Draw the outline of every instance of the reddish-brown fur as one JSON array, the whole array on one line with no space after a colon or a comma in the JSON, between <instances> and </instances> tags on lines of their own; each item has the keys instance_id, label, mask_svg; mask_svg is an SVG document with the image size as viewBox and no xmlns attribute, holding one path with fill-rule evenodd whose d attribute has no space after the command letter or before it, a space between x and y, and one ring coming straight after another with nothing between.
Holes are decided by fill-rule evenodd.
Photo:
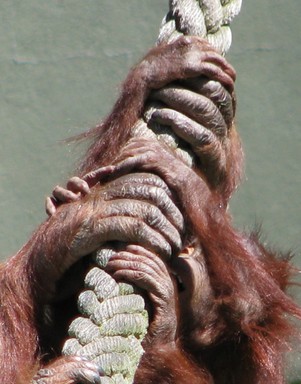
<instances>
[{"instance_id":1,"label":"reddish-brown fur","mask_svg":"<svg viewBox=\"0 0 301 384\"><path fill-rule=\"evenodd\" d=\"M56 267L53 261L57 255L62 255L61 263L67 252L67 244L63 245L64 242L57 243L60 236L65 237L68 243L68 233L63 234L60 227L61 221L57 218L43 224L24 247L17 254L1 267L0 284L0 301L1 305L0 316L1 329L0 358L1 379L3 383L16 383L18 378L24 382L31 382L25 378L29 370L33 370L35 365L39 365L40 353L40 338L38 325L44 304L50 291L54 289L53 284L57 276ZM40 263L46 262L41 270ZM48 264L44 257L47 252ZM46 277L50 275L49 285ZM65 224L71 219L70 215ZM53 227L48 230L49 226Z\"/></svg>"},{"instance_id":2,"label":"reddish-brown fur","mask_svg":"<svg viewBox=\"0 0 301 384\"><path fill-rule=\"evenodd\" d=\"M121 152L130 139L132 126L141 116L145 102L151 89L157 89L177 79L191 78L202 74L202 68L195 69L184 55L188 52L198 54L197 45L205 46L197 39L184 38L169 47L161 46L152 50L143 62L131 71L123 87L123 91L112 112L103 124L84 135L93 139L80 171L81 175L118 160L138 157L137 147L155 148L135 169L156 173L164 180L175 195L184 213L190 239L187 246L191 245L191 237L196 241L194 262L203 267L199 270L193 268L190 272L202 281L208 281L208 296L191 283L185 287L192 302L197 292L201 301L191 305L177 293L178 311L177 336L172 342L160 339L153 344L146 345L146 351L135 378L135 383L190 384L239 384L284 383L283 370L283 354L294 329L285 315L301 316L301 310L285 293L291 274L289 260L266 250L258 241L255 235L244 235L235 230L225 209L229 198L240 178L242 158L238 136L233 125L222 143L227 157L226 171L216 189L209 185L207 174L211 169L194 171L184 167L179 167L171 152L143 140L138 140ZM73 262L70 258L70 244L86 217L95 215L89 194L84 200L60 207L57 213L39 228L24 248L0 268L0 319L1 327L0 360L1 378L4 383L30 382L29 374L52 355L51 347L45 342L42 316L45 304L52 304L56 283ZM228 78L220 74L215 76L232 94L233 83L228 79L234 76L231 72ZM168 65L171 57L176 57L172 69ZM209 154L215 148L204 148ZM140 79L144 80L141 86L136 86ZM157 59L163 57L159 66ZM42 353L48 353L46 359Z\"/></svg>"},{"instance_id":3,"label":"reddish-brown fur","mask_svg":"<svg viewBox=\"0 0 301 384\"><path fill-rule=\"evenodd\" d=\"M199 186L194 186L192 180L182 187L180 199L186 215L191 222L195 233L199 240L205 257L207 269L214 292L214 301L216 317L212 324L202 324L203 328L209 327L213 328L210 345L194 342L195 330L185 328L185 334L179 335L179 348L163 346L151 350L150 355L146 354L136 378L137 383L147 382L146 378L151 377L149 382L174 383L208 383L212 382L224 384L237 383L275 383L279 384L284 382L283 363L284 353L287 349L289 340L294 330L286 315L301 316L301 310L284 292L288 286L292 271L288 257L273 253L263 247L254 234L248 235L242 234L233 228L230 217L220 208L232 193L240 179L242 168L242 155L239 138L233 125L227 139L227 169L226 182L214 193L210 204L202 204L205 192L200 190ZM141 114L141 103L124 123L125 128L121 133L119 127L114 124L116 120L114 111L103 124L88 134L95 137L86 158L82 161L82 170L83 174L98 166L110 163L113 159L107 143L113 140L114 135L118 135L116 148L122 147L130 137L130 128ZM132 82L136 75L134 68L125 84L125 89L132 89ZM119 100L130 104L134 99L125 100L125 94L122 93ZM196 319L189 319L184 312L182 320L186 324ZM201 373L208 370L211 379ZM104 131L105 141L97 139L103 136ZM245 309L245 303L250 303L249 307ZM181 354L182 347L187 352ZM255 307L259 305L260 311ZM202 328L196 330L202 332Z\"/></svg>"},{"instance_id":4,"label":"reddish-brown fur","mask_svg":"<svg viewBox=\"0 0 301 384\"><path fill-rule=\"evenodd\" d=\"M284 383L284 354L294 330L286 315L300 317L301 313L300 309L284 291L287 288L292 271L288 258L268 251L259 242L255 234L243 235L233 228L230 218L225 212L221 203L223 199L219 194L210 192L207 185L200 183L200 179L191 174L189 182L182 185L179 197L188 220L192 223L192 232L196 235L202 249L194 256L194 260L202 265L201 271L192 268L192 274L201 274L201 280L208 278L214 294L208 297L212 306L202 303L202 294L200 294L200 311L187 311L187 295L182 301L179 293L180 311L177 340L169 345L159 343L156 349L150 347L150 358L147 352L140 370L137 375L137 383L142 383L145 378L150 376L163 383L175 383L178 370L181 366L179 362L181 353L183 366L191 365L191 371L187 372L187 382L204 383L237 383ZM158 147L154 155L149 155L148 160L142 169L157 172L164 180L167 176L170 187L179 191L178 178L179 167L172 167ZM125 156L135 155L136 147L144 145L146 153L151 144L137 141ZM207 373L211 379L201 379L202 375L199 371L192 380L191 378L196 366ZM196 293L193 283L185 285L187 290ZM178 383L186 381L179 376ZM187 175L183 174L182 179L187 180ZM173 364L173 356L177 363ZM185 271L181 277L185 278Z\"/></svg>"},{"instance_id":5,"label":"reddish-brown fur","mask_svg":"<svg viewBox=\"0 0 301 384\"><path fill-rule=\"evenodd\" d=\"M194 68L193 62L209 59L209 55L204 57L189 57L190 54L199 54L201 48L207 55L208 45L204 40L190 37L184 37L173 44L154 47L139 64L131 70L123 85L121 93L109 116L99 125L85 133L80 137L91 139L92 143L81 164L80 171L81 176L94 170L98 167L113 163L121 148L130 140L132 127L142 115L145 102L151 91L160 88L174 80L188 79L204 74L222 83L233 97L234 80L236 75L234 69L227 62L215 64L225 73L215 72L202 67ZM223 199L228 199L241 179L243 157L239 138L234 125L224 140L223 146L227 157L225 180L219 183L218 188L222 191ZM209 156L211 160L220 155L215 148L206 144L202 149L203 157ZM213 167L208 164L207 174L211 172ZM137 87L137 79L144 79L139 83ZM209 46L209 51L215 51ZM235 110L235 99L233 102Z\"/></svg>"}]
</instances>

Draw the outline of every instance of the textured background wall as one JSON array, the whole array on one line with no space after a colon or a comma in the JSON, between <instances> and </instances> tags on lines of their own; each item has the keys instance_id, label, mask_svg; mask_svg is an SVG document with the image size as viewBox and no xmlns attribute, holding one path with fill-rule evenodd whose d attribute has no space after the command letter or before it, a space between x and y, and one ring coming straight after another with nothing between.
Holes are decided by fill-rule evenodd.
<instances>
[{"instance_id":1,"label":"textured background wall","mask_svg":"<svg viewBox=\"0 0 301 384\"><path fill-rule=\"evenodd\" d=\"M113 0L28 0L11 0L0 2L0 182L0 211L2 219L0 225L0 258L4 259L15 252L44 217L43 199L57 183L63 184L72 171L82 149L60 143L61 140L92 126L108 112L118 92L118 86L131 66L155 41L161 19L167 10L168 0ZM301 95L300 62L301 58L300 27L301 2L297 0L244 0L242 12L233 25L234 40L229 57L237 70L238 122L246 153L246 180L233 200L232 209L237 225L243 228L252 228L255 223L262 223L263 232L269 243L283 249L295 251L297 263L301 266L301 213L300 202L301 180Z\"/></svg>"}]
</instances>

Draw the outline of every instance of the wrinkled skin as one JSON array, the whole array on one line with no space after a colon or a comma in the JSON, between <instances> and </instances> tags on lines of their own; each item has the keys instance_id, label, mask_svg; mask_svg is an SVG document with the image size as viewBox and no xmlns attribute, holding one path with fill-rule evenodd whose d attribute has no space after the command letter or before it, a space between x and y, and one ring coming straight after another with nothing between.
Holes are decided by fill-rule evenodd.
<instances>
[{"instance_id":1,"label":"wrinkled skin","mask_svg":"<svg viewBox=\"0 0 301 384\"><path fill-rule=\"evenodd\" d=\"M115 165L104 167L93 172L93 178L103 179L118 175L131 175L132 171L152 172L159 176L169 187L180 206L186 220L186 232L192 223L193 217L188 217L187 212L193 208L196 210L195 214L198 219L202 217L202 225L208 225L206 214L208 210L212 210L215 214L217 218L224 216L225 212L221 204L221 199L218 194L211 191L207 183L196 172L174 156L174 154L166 147L164 148L161 143L139 138L140 139L132 139L124 149ZM183 297L180 305L185 307L184 313L192 312L191 318L199 318L194 311L200 311L200 305L197 309L192 300L198 303L204 302L204 306L208 305L212 300L212 291L209 284L208 275L201 247L192 230L190 234L186 233L186 236L181 232L185 241L180 253L175 257L166 261L169 272L179 277L183 290L179 290L180 297ZM156 281L164 286L164 279L158 279ZM189 183L184 183L183 180L189 180ZM89 180L90 175L86 175L86 179ZM120 176L118 180L123 180ZM185 288L190 287L186 291Z\"/></svg>"},{"instance_id":2,"label":"wrinkled skin","mask_svg":"<svg viewBox=\"0 0 301 384\"><path fill-rule=\"evenodd\" d=\"M135 384L156 382L164 384L239 384L283 383L283 374L281 364L283 346L291 329L284 315L301 316L301 311L283 291L288 284L289 266L286 261L279 261L250 236L243 236L234 230L226 211L229 198L238 183L241 171L241 150L233 122L235 103L233 92L235 73L231 66L204 41L193 37L182 37L170 45L156 47L129 73L117 102L107 120L83 136L94 139L83 161L78 179L71 180L66 191L56 187L53 198L47 200L47 212L53 216L38 229L27 245L0 270L0 301L2 308L0 319L4 329L0 346L2 379L6 382L17 382L17 377L26 377L29 383L37 366L41 366L35 380L50 384L87 382L94 383L100 380L101 374L91 363L64 358L48 362L59 348L57 341L48 337L55 335L59 341L64 334L64 323L68 317L66 302L72 303L73 295L80 287L68 283L78 264L83 275L87 255L97 249L106 241L125 241L131 245L111 258L108 268L116 278L133 281L146 291L152 306L152 320L148 337L145 342L146 351L135 377ZM132 127L143 115L146 103L152 99L163 104L150 118L149 124L158 122L170 127L197 158L193 169L184 164L175 152L158 141L132 136ZM57 200L70 203L57 208ZM60 327L62 334L55 333Z\"/></svg>"},{"instance_id":3,"label":"wrinkled skin","mask_svg":"<svg viewBox=\"0 0 301 384\"><path fill-rule=\"evenodd\" d=\"M169 148L164 148L161 143L143 139L132 139L124 149L119 161L114 165L102 168L86 176L84 180L73 178L68 183L69 191L62 188L56 188L54 192L55 197L66 202L70 199L70 189L73 194L73 199L78 200L78 194L90 196L94 188L89 189L92 180L112 180L106 185L124 185L122 192L127 198L128 188L133 191L135 199L149 197L145 189L137 188L143 175L153 187L152 195L156 197L152 200L169 218L188 243L178 258L179 248L173 253L173 257L166 258L162 252L155 252L137 245L128 245L125 250L117 252L110 260L107 269L116 279L130 282L145 290L152 305L152 318L147 338L144 342L145 354L135 380L137 384L144 381L143 366L148 357L148 350L152 354L155 350L168 347L181 356L181 364L196 372L198 378L204 376L208 380L208 374L203 372L200 368L191 364L188 357L183 363L182 345L178 337L185 332L186 322L181 324L184 314L191 322L189 329L199 326L200 318L205 323L212 321L217 317L212 306L212 291L206 269L199 261L199 247L196 243L190 244L191 237L183 234L183 218L175 206L163 196L172 196L170 190L177 201L183 201L183 205L187 207L199 198L199 192L202 197L198 211L198 215L209 204L222 212L219 201L209 188L206 182L172 153ZM190 185L193 185L193 192L186 196ZM154 184L162 186L159 194L155 192L157 188ZM144 173L129 173L137 168ZM185 382L182 375L178 375L179 382ZM189 186L182 181L186 179L191 181ZM192 376L186 375L187 382L192 380ZM208 342L212 340L211 335L206 335ZM176 242L171 234L168 240ZM189 256L184 252L193 252ZM126 179L132 184L127 185ZM169 234L165 231L165 238ZM115 176L120 176L116 181ZM158 215L158 223L161 221ZM151 173L156 173L159 177Z\"/></svg>"},{"instance_id":4,"label":"wrinkled skin","mask_svg":"<svg viewBox=\"0 0 301 384\"><path fill-rule=\"evenodd\" d=\"M125 241L143 246L168 258L182 246L180 233L183 229L183 218L166 191L166 187L157 176L138 174L123 177L121 183L117 180L97 188L80 201L61 206L53 216L38 229L31 239L16 256L1 267L1 288L0 299L2 307L0 314L1 321L10 331L2 335L0 352L7 357L1 359L3 375L3 381L15 383L17 376L23 376L24 367L35 366L36 354L47 352L47 358L51 358L51 351L59 347L58 342L64 331L64 323L62 316L68 315L69 311L66 301L71 301L72 296L79 287L72 284L72 269L87 255L99 248L102 243L109 241ZM11 300L18 302L18 297L22 297L23 312L21 329L17 320L21 307L9 305ZM86 362L76 361L71 364L69 371L74 367L74 376L86 374L81 371ZM59 373L47 378L43 378L44 382L61 383ZM161 204L167 206L161 210L154 205L160 195ZM58 366L56 361L45 368L55 370ZM79 276L75 267L75 282L79 281ZM9 366L13 367L12 371L8 370ZM134 178L137 184L132 185ZM10 366L10 358L14 359ZM21 281L18 276L23 276ZM129 187L125 190L127 183Z\"/></svg>"},{"instance_id":5,"label":"wrinkled skin","mask_svg":"<svg viewBox=\"0 0 301 384\"><path fill-rule=\"evenodd\" d=\"M283 291L287 285L289 276L289 265L283 259L279 259L264 248L255 237L242 235L234 230L226 213L222 197L194 170L186 165L168 148L149 139L133 138L123 149L115 164L98 169L86 177L88 181L119 176L133 172L147 172L156 174L167 184L184 215L186 226L183 247L179 255L166 261L166 269L156 257L137 249L115 255L108 267L116 277L131 281L147 291L153 306L154 315L146 345L146 351L136 375L135 384L159 381L163 383L240 383L243 379L246 384L263 383L263 378L280 383L284 376L281 364L271 364L264 351L257 362L253 354L259 354L265 348L269 348L274 360L280 362L286 340L291 332L290 324L283 322L283 313L291 313L300 318L301 311ZM142 255L142 261L138 263L138 253Z\"/></svg>"},{"instance_id":6,"label":"wrinkled skin","mask_svg":"<svg viewBox=\"0 0 301 384\"><path fill-rule=\"evenodd\" d=\"M88 384L101 384L101 380L100 377L104 375L101 369L93 363L88 361L81 357L75 356L70 356L57 359L54 363L50 365L46 368L40 369L33 379L33 384L54 384L58 383L65 384L73 383Z\"/></svg>"},{"instance_id":7,"label":"wrinkled skin","mask_svg":"<svg viewBox=\"0 0 301 384\"><path fill-rule=\"evenodd\" d=\"M170 45L161 45L150 50L143 60L132 69L124 83L120 96L111 113L103 123L83 136L92 138L93 142L83 160L81 168L81 177L103 165L108 165L113 163L123 147L132 136L132 128L138 120L142 118L146 103L150 100L160 102L161 106L149 119L148 124L159 122L167 126L192 149L196 156L198 162L197 166L212 188L221 192L226 201L230 196L240 179L242 154L238 136L233 123L235 111L234 82L236 74L232 66L204 40L197 37L180 37Z\"/></svg>"},{"instance_id":8,"label":"wrinkled skin","mask_svg":"<svg viewBox=\"0 0 301 384\"><path fill-rule=\"evenodd\" d=\"M255 237L242 235L234 230L224 208L223 199L197 172L186 165L167 147L150 139L134 138L129 141L113 165L103 167L86 176L84 182L89 186L97 180L104 181L132 174L133 179L138 172L156 174L167 185L184 216L186 227L182 250L171 257L160 259L161 254L142 247L130 245L124 250L116 253L110 261L107 268L117 279L129 281L146 291L152 306L151 324L145 344L146 351L135 377L135 384L158 382L169 384L213 383L224 384L232 383L260 384L267 378L272 382L281 382L283 375L281 365L269 365L270 357L265 361L266 354L262 355L259 362L255 361L252 353L258 353L267 345L275 361L280 361L283 351L283 340L287 339L290 331L289 325L283 322L283 312L301 316L300 310L283 291L287 285L289 274L289 266L286 261L277 258L262 247Z\"/></svg>"},{"instance_id":9,"label":"wrinkled skin","mask_svg":"<svg viewBox=\"0 0 301 384\"><path fill-rule=\"evenodd\" d=\"M126 175L119 179L107 183L90 192L85 198L70 205L68 213L58 211L55 216L51 217L50 222L56 218L64 215L64 220L72 219L72 225L78 215L79 221L72 232L68 229L71 234L66 242L68 246L68 257L61 256L60 265L60 270L57 270L57 278L54 283L64 275L65 271L84 255L90 254L102 244L108 241L115 241L138 242L167 257L171 256L172 252L178 252L182 245L180 234L184 228L184 224L182 216L178 209L172 201L170 193L166 193L166 185L158 176L140 173L133 175ZM38 275L42 273L44 260L39 258ZM50 292L55 289L46 288ZM160 200L159 207L155 206Z\"/></svg>"},{"instance_id":10,"label":"wrinkled skin","mask_svg":"<svg viewBox=\"0 0 301 384\"><path fill-rule=\"evenodd\" d=\"M117 252L111 257L106 269L116 280L129 282L148 292L148 297L152 304L153 313L146 341L144 343L145 350L152 349L154 345L171 344L175 345L178 341L178 335L183 333L188 324L190 331L194 326L200 328L200 321L205 325L215 320L217 316L213 309L213 292L206 267L200 263L200 248L192 251L197 255L181 253L178 257L164 263L157 255L139 246L129 245L125 250ZM203 342L206 342L205 337L212 342L212 335L204 335ZM188 322L195 320L195 324ZM180 322L185 319L184 324Z\"/></svg>"},{"instance_id":11,"label":"wrinkled skin","mask_svg":"<svg viewBox=\"0 0 301 384\"><path fill-rule=\"evenodd\" d=\"M171 197L170 189L180 197L180 201L187 192L182 192L183 180L191 180L191 187L195 182L201 185L198 193L203 194L203 205L212 197L206 182L217 188L218 183L215 179L226 181L226 158L230 140L234 114L235 102L233 98L233 83L235 73L228 63L205 42L198 39L192 39L195 46L191 46L191 40L184 38L175 44L184 56L179 64L177 76L183 78L182 69L184 64L193 75L204 75L215 80L209 80L202 77L177 86L176 92L168 86L151 94L151 100L163 102L164 108L157 110L151 117L149 123L158 122L170 127L177 135L191 147L200 161L199 167L203 170L202 174L207 180L205 182L179 160L175 160L175 154L167 148L162 150L162 145L157 142L145 142L137 138L130 141L131 145L141 146L143 152L146 146L145 158L138 159L138 164L131 166L126 165L124 172L122 163L118 168L109 166L99 171L92 171L82 179L75 177L68 181L67 189L56 187L51 198L46 200L46 209L49 215L55 214L57 201L66 203L79 200L85 195L90 198L94 191L90 189L97 182L104 182L113 171L114 179L119 173L124 174L145 162L148 166L147 171L156 172L157 170L151 160L152 155L156 156L157 151L164 153L163 158L159 155L157 159L159 163L163 160L164 171L160 176L167 181L168 186L158 177L148 175L149 182L153 188L148 192L140 186L142 174L132 174L131 179L126 181L129 176L124 176L110 183L119 185L124 184L122 191L124 199L130 197L136 200L150 198L149 193L153 196L151 201L172 223L182 238L189 237L189 233L183 234L184 224L182 216L175 206L165 196ZM154 345L154 339L158 340L158 346L163 342L176 344L177 320L172 318L179 310L167 303L175 301L177 296L174 286L177 282L168 271L160 259L152 257L161 264L161 269L165 271L161 276L151 276L155 285L149 283L141 287L148 291L153 305L154 317L148 337L150 345ZM204 289L203 299L206 303L211 287L205 283L209 277L203 272L204 279L200 279L198 273L194 272L193 261L183 258L172 265L168 265L169 271L177 272L182 282L197 278ZM144 248L140 248L141 254L149 256L157 254L166 259L166 255L178 254L181 248L181 242L175 230L169 232L164 223L161 231L170 244L168 252L163 247L154 249L154 240L148 232L148 242L152 244L154 253ZM192 296L196 301L197 297L189 292L198 291L199 285L189 282L185 289L180 307L185 303L187 315L191 311L190 319L198 319L193 312L202 310L193 304L188 305ZM151 52L144 61L134 69L125 83L125 90L131 78L141 75L141 66L144 72L145 61L149 61L153 66L154 56ZM166 219L160 220L160 213L153 205L151 222L155 219L162 224ZM128 211L133 209L133 205L121 200L119 209ZM127 144L121 157L127 159L131 147ZM200 65L195 69L194 55L201 55ZM167 57L157 57L161 62L168 59L170 53L167 47ZM168 175L172 176L170 166L174 171L173 182ZM187 54L187 64L182 62ZM140 243L144 246L150 249L149 244ZM190 191L189 194L192 200L199 196L193 197ZM157 84L151 83L151 87L156 88ZM227 89L222 86L218 81L223 82ZM200 264L196 262L196 272ZM84 235L80 234L81 243ZM136 229L134 224L130 231ZM149 260L145 257L145 264ZM138 251L135 247L136 257ZM110 193L114 194L114 188ZM129 258L131 253L127 252Z\"/></svg>"},{"instance_id":12,"label":"wrinkled skin","mask_svg":"<svg viewBox=\"0 0 301 384\"><path fill-rule=\"evenodd\" d=\"M152 320L148 332L147 340L149 341L149 348L153 347L157 343L174 343L176 339L177 309L177 288L173 280L165 263L155 254L142 247L135 245L129 245L123 251L117 252L111 257L106 269L118 281L125 281L133 284L146 291L153 306Z\"/></svg>"}]
</instances>

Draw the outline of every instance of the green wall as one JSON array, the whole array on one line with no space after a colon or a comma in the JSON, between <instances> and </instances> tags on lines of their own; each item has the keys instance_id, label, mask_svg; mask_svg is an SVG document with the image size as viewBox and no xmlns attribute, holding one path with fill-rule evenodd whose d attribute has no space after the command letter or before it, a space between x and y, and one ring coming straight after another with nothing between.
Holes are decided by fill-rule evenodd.
<instances>
[{"instance_id":1,"label":"green wall","mask_svg":"<svg viewBox=\"0 0 301 384\"><path fill-rule=\"evenodd\" d=\"M131 66L155 41L161 20L168 7L168 0L113 0L1 0L0 5L0 123L0 211L2 219L0 226L1 259L17 251L44 216L43 199L57 183L63 184L74 168L75 161L81 153L81 148L64 144L60 141L95 124L108 112L118 92L118 86ZM232 210L237 225L243 228L250 228L259 223L268 242L284 250L288 249L296 252L296 262L301 267L301 220L300 215L301 165L301 92L300 65L301 59L300 28L301 0L243 0L242 12L233 25L233 45L229 57L237 70L238 124L246 152L246 181L233 199Z\"/></svg>"}]
</instances>

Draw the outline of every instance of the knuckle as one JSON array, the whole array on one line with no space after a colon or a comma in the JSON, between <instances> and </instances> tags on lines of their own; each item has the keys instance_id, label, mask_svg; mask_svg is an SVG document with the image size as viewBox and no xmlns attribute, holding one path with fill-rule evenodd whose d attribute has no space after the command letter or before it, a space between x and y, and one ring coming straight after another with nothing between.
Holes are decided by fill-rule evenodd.
<instances>
[{"instance_id":1,"label":"knuckle","mask_svg":"<svg viewBox=\"0 0 301 384\"><path fill-rule=\"evenodd\" d=\"M153 187L152 190L152 192L157 198L160 202L165 203L171 201L167 194L165 190L159 187Z\"/></svg>"},{"instance_id":2,"label":"knuckle","mask_svg":"<svg viewBox=\"0 0 301 384\"><path fill-rule=\"evenodd\" d=\"M72 184L77 183L81 181L81 179L79 177L75 176L71 177L68 181L68 185L69 183Z\"/></svg>"},{"instance_id":3,"label":"knuckle","mask_svg":"<svg viewBox=\"0 0 301 384\"><path fill-rule=\"evenodd\" d=\"M147 223L151 226L155 226L162 221L162 214L159 208L154 205L148 204L145 206L144 217Z\"/></svg>"},{"instance_id":4,"label":"knuckle","mask_svg":"<svg viewBox=\"0 0 301 384\"><path fill-rule=\"evenodd\" d=\"M142 270L135 270L133 273L133 280L136 281L145 281L146 277L145 271L144 273Z\"/></svg>"},{"instance_id":5,"label":"knuckle","mask_svg":"<svg viewBox=\"0 0 301 384\"><path fill-rule=\"evenodd\" d=\"M139 240L143 239L143 238L145 234L145 225L143 221L139 220L138 220L133 223L133 231L135 235L135 237L139 239Z\"/></svg>"},{"instance_id":6,"label":"knuckle","mask_svg":"<svg viewBox=\"0 0 301 384\"><path fill-rule=\"evenodd\" d=\"M62 187L58 185L56 185L53 190L52 192L53 194L57 193L61 191Z\"/></svg>"},{"instance_id":7,"label":"knuckle","mask_svg":"<svg viewBox=\"0 0 301 384\"><path fill-rule=\"evenodd\" d=\"M185 45L189 45L191 44L193 40L191 36L187 36L183 35L184 36L180 36L176 41L178 43Z\"/></svg>"}]
</instances>

